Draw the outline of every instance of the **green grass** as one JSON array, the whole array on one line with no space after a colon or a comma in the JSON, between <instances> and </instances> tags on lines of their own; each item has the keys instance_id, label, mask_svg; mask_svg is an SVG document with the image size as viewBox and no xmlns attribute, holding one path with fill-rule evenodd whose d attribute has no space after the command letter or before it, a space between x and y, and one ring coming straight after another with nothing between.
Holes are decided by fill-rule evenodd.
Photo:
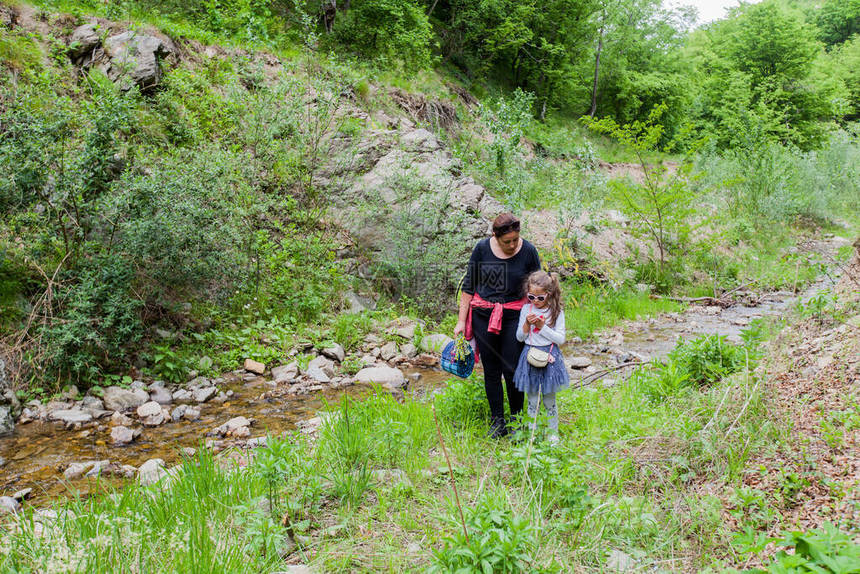
<instances>
[{"instance_id":1,"label":"green grass","mask_svg":"<svg viewBox=\"0 0 860 574\"><path fill-rule=\"evenodd\" d=\"M721 570L744 561L732 546L747 533L781 528L778 496L742 486L741 476L752 454L766 452L787 440L787 427L771 413L761 380L753 373L744 349L717 346L705 340L677 351L683 367L697 384L668 387L658 394L643 392L653 380L648 370L610 387L603 386L559 394L562 443L553 448L542 440L543 429L521 441L487 439L486 400L479 380L454 380L432 403L408 397L400 403L382 390L361 401L346 399L332 406L314 443L299 435L270 442L247 467L226 468L205 450L184 464L164 488L129 484L121 491L53 504L59 519L46 522L28 509L23 516L7 517L0 546L0 571L88 571L266 572L280 569L279 551L291 563L309 563L321 572L485 571L502 572L606 571L612 551L624 552L643 570L680 571ZM744 357L741 370L720 379L695 375L704 363L712 366L715 349L724 357ZM803 479L786 473L786 484Z\"/></svg>"},{"instance_id":2,"label":"green grass","mask_svg":"<svg viewBox=\"0 0 860 574\"><path fill-rule=\"evenodd\" d=\"M634 291L628 288L617 290L604 286L568 281L562 287L565 300L565 315L568 334L585 339L598 331L615 325L624 320L644 318L665 312L676 312L683 309L683 305L664 299L652 299L648 293Z\"/></svg>"}]
</instances>

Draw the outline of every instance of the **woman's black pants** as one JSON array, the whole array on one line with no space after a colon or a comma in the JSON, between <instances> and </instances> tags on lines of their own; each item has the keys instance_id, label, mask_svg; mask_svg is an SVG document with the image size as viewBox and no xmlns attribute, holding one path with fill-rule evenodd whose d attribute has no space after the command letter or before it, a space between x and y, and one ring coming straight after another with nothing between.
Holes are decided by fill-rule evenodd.
<instances>
[{"instance_id":1,"label":"woman's black pants","mask_svg":"<svg viewBox=\"0 0 860 574\"><path fill-rule=\"evenodd\" d=\"M515 416L523 410L524 394L514 386L514 373L524 345L515 338L519 319L519 311L504 310L501 332L496 334L488 333L490 310L472 309L472 326L484 371L485 388L492 419L497 420L504 418L504 393L501 381L504 376L506 385L511 415Z\"/></svg>"}]
</instances>

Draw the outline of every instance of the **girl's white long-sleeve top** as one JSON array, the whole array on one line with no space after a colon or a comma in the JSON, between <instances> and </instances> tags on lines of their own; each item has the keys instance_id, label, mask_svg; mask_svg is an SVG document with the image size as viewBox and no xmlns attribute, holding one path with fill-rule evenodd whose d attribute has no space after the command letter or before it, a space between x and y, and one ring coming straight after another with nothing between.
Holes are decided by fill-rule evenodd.
<instances>
[{"instance_id":1,"label":"girl's white long-sleeve top","mask_svg":"<svg viewBox=\"0 0 860 574\"><path fill-rule=\"evenodd\" d=\"M533 325L527 334L523 331L523 327L526 322L526 318L529 314L533 313L546 319L550 317L550 310L547 308L539 309L530 303L526 303L521 310L516 337L520 341L532 346L543 346L552 344L561 345L565 342L565 317L562 309L559 314L553 327L547 324L541 329L537 331Z\"/></svg>"}]
</instances>

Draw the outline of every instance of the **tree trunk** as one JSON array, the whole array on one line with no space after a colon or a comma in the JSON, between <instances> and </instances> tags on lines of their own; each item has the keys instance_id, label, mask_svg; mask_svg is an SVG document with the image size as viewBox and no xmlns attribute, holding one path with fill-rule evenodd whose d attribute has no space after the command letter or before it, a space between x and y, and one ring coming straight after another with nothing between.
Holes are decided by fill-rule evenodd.
<instances>
[{"instance_id":1,"label":"tree trunk","mask_svg":"<svg viewBox=\"0 0 860 574\"><path fill-rule=\"evenodd\" d=\"M595 116L597 103L599 72L600 60L603 44L604 27L601 27L599 34L599 40L595 60L594 74L591 99L591 105L589 115L592 119Z\"/></svg>"}]
</instances>

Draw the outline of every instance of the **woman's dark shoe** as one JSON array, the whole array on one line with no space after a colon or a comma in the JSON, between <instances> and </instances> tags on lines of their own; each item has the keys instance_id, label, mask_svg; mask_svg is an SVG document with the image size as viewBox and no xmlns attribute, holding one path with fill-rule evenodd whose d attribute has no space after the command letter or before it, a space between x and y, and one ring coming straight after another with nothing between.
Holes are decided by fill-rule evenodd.
<instances>
[{"instance_id":1,"label":"woman's dark shoe","mask_svg":"<svg viewBox=\"0 0 860 574\"><path fill-rule=\"evenodd\" d=\"M487 435L491 438L501 438L509 434L509 430L506 423L504 418L492 419L490 428Z\"/></svg>"}]
</instances>

